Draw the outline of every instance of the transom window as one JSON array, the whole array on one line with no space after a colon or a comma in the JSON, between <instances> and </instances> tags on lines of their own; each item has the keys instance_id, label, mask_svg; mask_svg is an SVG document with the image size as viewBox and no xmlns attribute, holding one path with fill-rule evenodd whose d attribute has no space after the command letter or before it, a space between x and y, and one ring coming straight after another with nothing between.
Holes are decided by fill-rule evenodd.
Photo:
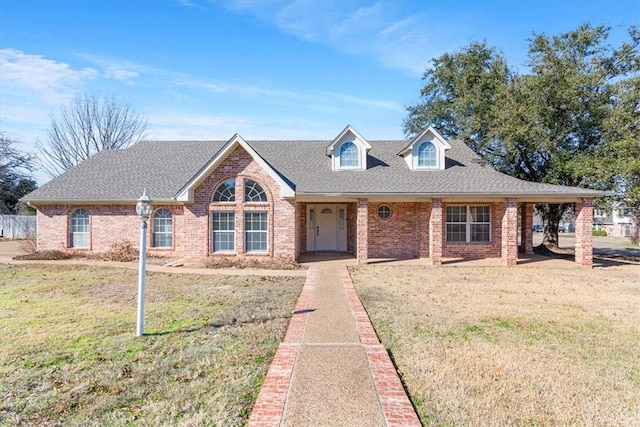
<instances>
[{"instance_id":1,"label":"transom window","mask_svg":"<svg viewBox=\"0 0 640 427\"><path fill-rule=\"evenodd\" d=\"M418 167L422 167L431 168L437 166L437 155L435 145L428 141L419 145L418 152Z\"/></svg>"},{"instance_id":2,"label":"transom window","mask_svg":"<svg viewBox=\"0 0 640 427\"><path fill-rule=\"evenodd\" d=\"M267 197L265 192L263 188L256 182L250 179L244 179L244 202L267 202Z\"/></svg>"},{"instance_id":3,"label":"transom window","mask_svg":"<svg viewBox=\"0 0 640 427\"><path fill-rule=\"evenodd\" d=\"M486 205L480 206L447 206L446 211L446 233L447 242L451 243L464 242L490 242L491 236L491 221L490 206Z\"/></svg>"},{"instance_id":4,"label":"transom window","mask_svg":"<svg viewBox=\"0 0 640 427\"><path fill-rule=\"evenodd\" d=\"M245 252L267 252L267 231L268 227L267 212L245 212L244 216L245 216L244 226L245 230Z\"/></svg>"},{"instance_id":5,"label":"transom window","mask_svg":"<svg viewBox=\"0 0 640 427\"><path fill-rule=\"evenodd\" d=\"M76 209L70 217L69 230L69 247L76 248L89 248L89 215L86 209Z\"/></svg>"},{"instance_id":6,"label":"transom window","mask_svg":"<svg viewBox=\"0 0 640 427\"><path fill-rule=\"evenodd\" d=\"M340 158L340 167L359 167L359 154L357 146L352 142L348 141L341 145L339 154Z\"/></svg>"},{"instance_id":7,"label":"transom window","mask_svg":"<svg viewBox=\"0 0 640 427\"><path fill-rule=\"evenodd\" d=\"M235 252L235 212L212 212L212 242L211 247L213 252Z\"/></svg>"},{"instance_id":8,"label":"transom window","mask_svg":"<svg viewBox=\"0 0 640 427\"><path fill-rule=\"evenodd\" d=\"M218 187L214 193L212 200L214 202L235 202L235 179L229 179L223 183Z\"/></svg>"},{"instance_id":9,"label":"transom window","mask_svg":"<svg viewBox=\"0 0 640 427\"><path fill-rule=\"evenodd\" d=\"M173 243L172 238L173 233L172 224L172 212L168 209L163 208L158 210L153 214L152 227L152 247L172 247Z\"/></svg>"}]
</instances>

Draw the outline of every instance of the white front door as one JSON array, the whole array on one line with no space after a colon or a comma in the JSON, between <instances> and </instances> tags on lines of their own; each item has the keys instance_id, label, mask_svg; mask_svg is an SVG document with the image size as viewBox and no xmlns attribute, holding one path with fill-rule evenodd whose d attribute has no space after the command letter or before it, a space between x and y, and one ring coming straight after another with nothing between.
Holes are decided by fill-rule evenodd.
<instances>
[{"instance_id":1,"label":"white front door","mask_svg":"<svg viewBox=\"0 0 640 427\"><path fill-rule=\"evenodd\" d=\"M316 242L316 251L333 251L337 250L337 221L336 208L333 204L329 206L322 206L318 207L316 230L317 237Z\"/></svg>"},{"instance_id":2,"label":"white front door","mask_svg":"<svg viewBox=\"0 0 640 427\"><path fill-rule=\"evenodd\" d=\"M309 205L307 211L307 222L308 226L307 239L307 251L346 251L346 205Z\"/></svg>"}]
</instances>

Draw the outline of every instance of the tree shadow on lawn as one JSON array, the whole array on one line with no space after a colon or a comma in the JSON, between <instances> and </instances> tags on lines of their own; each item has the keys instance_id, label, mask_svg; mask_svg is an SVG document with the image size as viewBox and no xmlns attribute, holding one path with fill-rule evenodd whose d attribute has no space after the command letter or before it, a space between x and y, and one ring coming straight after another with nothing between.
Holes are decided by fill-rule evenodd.
<instances>
[{"instance_id":1,"label":"tree shadow on lawn","mask_svg":"<svg viewBox=\"0 0 640 427\"><path fill-rule=\"evenodd\" d=\"M596 249L593 254L593 268L604 268L635 265L640 265L640 251L638 251L638 256L630 255L627 250L605 249ZM575 253L573 248L559 248L557 252L551 250L543 245L539 245L534 248L534 254L553 259L565 260L575 262ZM536 262L534 261L527 261L523 263Z\"/></svg>"}]
</instances>

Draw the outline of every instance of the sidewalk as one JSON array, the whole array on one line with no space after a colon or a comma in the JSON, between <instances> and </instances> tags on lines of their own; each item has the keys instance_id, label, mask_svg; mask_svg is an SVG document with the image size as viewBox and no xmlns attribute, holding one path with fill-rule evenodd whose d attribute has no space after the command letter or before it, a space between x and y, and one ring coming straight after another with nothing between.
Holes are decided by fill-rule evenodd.
<instances>
[{"instance_id":1,"label":"sidewalk","mask_svg":"<svg viewBox=\"0 0 640 427\"><path fill-rule=\"evenodd\" d=\"M311 265L284 340L279 346L250 417L248 426L421 426L386 350L379 342L367 315L356 294L346 266L336 263L327 262Z\"/></svg>"}]
</instances>

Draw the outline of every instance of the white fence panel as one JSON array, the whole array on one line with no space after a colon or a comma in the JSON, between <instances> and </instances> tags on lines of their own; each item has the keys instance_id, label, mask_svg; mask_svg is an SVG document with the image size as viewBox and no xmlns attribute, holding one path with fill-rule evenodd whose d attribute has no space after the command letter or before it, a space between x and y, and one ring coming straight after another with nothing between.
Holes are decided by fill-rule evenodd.
<instances>
[{"instance_id":1,"label":"white fence panel","mask_svg":"<svg viewBox=\"0 0 640 427\"><path fill-rule=\"evenodd\" d=\"M32 237L36 237L36 216L16 215L0 215L0 237L18 239Z\"/></svg>"}]
</instances>

